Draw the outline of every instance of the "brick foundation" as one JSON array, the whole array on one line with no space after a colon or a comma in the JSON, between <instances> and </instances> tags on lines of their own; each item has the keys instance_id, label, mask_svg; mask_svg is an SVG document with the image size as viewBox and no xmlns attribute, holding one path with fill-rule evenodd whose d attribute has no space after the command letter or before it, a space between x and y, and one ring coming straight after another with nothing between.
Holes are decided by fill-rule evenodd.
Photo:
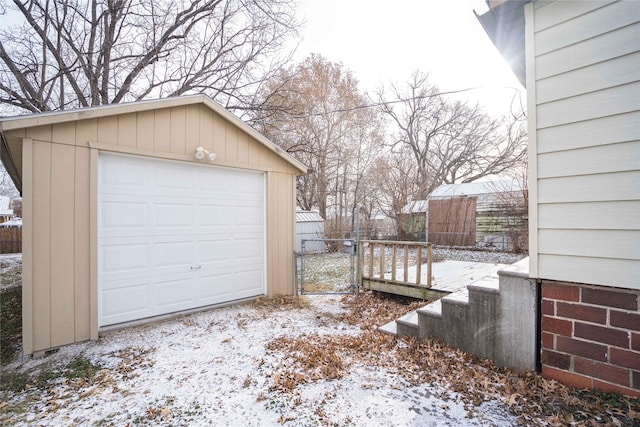
<instances>
[{"instance_id":1,"label":"brick foundation","mask_svg":"<svg viewBox=\"0 0 640 427\"><path fill-rule=\"evenodd\" d=\"M610 392L619 392L627 395L640 396L640 291L551 281L542 281L541 289L542 297L541 348L542 375L548 378L555 379L565 384L576 387L597 389Z\"/></svg>"}]
</instances>

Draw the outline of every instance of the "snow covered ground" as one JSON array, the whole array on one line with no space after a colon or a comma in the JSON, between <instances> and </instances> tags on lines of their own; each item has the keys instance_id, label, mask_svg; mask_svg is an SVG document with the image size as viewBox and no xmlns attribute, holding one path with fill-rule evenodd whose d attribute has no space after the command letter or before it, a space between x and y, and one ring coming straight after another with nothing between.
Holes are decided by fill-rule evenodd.
<instances>
[{"instance_id":1,"label":"snow covered ground","mask_svg":"<svg viewBox=\"0 0 640 427\"><path fill-rule=\"evenodd\" d=\"M337 370L334 375L310 375L299 368L300 358L313 353L284 352L275 343L291 339L298 343L311 342L323 337L337 339L358 340L367 331L342 320L346 309L338 296L310 296L302 306L289 306L251 304L215 309L162 323L110 332L95 341L63 347L57 353L8 367L19 372L38 373L64 366L82 356L103 368L89 381L60 377L48 388L31 387L26 391L5 394L0 404L0 425L165 425L270 426L286 425L299 426L331 425L343 426L504 426L517 425L517 418L510 414L506 403L489 400L471 407L454 392L437 385L407 380L389 360L396 358L393 347L408 346L402 341L391 341L391 349L364 357L347 347L334 349L341 359L335 363L319 359L327 357L320 351L312 364ZM375 362L381 358L388 363Z\"/></svg>"}]
</instances>

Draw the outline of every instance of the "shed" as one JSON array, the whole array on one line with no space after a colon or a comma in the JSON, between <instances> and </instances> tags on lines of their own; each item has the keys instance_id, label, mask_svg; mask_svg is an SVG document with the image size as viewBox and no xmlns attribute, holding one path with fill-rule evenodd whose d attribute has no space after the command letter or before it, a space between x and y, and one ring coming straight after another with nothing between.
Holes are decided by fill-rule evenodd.
<instances>
[{"instance_id":1,"label":"shed","mask_svg":"<svg viewBox=\"0 0 640 427\"><path fill-rule=\"evenodd\" d=\"M307 240L322 239L324 236L324 219L320 216L318 212L302 210L296 210L296 237L297 241L296 248L296 252L302 252L302 240ZM322 252L326 249L323 242L315 241L310 241L305 243L305 252Z\"/></svg>"},{"instance_id":2,"label":"shed","mask_svg":"<svg viewBox=\"0 0 640 427\"><path fill-rule=\"evenodd\" d=\"M295 241L295 176L305 174L307 168L204 94L0 119L1 159L23 197L23 343L25 355L97 337L102 328L264 295L294 293L292 264Z\"/></svg>"},{"instance_id":3,"label":"shed","mask_svg":"<svg viewBox=\"0 0 640 427\"><path fill-rule=\"evenodd\" d=\"M504 250L526 248L527 213L526 188L518 179L504 179L460 184L447 184L437 187L428 197L427 201L416 201L415 206L420 207L419 212L426 214L427 238L431 243L451 246L477 246L498 248Z\"/></svg>"}]
</instances>

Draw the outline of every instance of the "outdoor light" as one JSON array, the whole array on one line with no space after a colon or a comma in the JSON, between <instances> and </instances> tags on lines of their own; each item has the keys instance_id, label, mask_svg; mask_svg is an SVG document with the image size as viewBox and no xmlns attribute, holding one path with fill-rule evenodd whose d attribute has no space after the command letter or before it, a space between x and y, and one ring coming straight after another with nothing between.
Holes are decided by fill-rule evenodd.
<instances>
[{"instance_id":1,"label":"outdoor light","mask_svg":"<svg viewBox=\"0 0 640 427\"><path fill-rule=\"evenodd\" d=\"M201 146L197 146L196 149L195 156L197 160L203 160L206 156L208 157L210 161L214 161L216 157L216 153L210 152L211 151L205 149Z\"/></svg>"}]
</instances>

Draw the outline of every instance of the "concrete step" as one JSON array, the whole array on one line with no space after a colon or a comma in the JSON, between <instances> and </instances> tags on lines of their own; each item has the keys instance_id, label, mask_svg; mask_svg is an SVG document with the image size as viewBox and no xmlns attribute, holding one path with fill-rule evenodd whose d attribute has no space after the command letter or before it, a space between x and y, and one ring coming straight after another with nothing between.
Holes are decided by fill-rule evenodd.
<instances>
[{"instance_id":1,"label":"concrete step","mask_svg":"<svg viewBox=\"0 0 640 427\"><path fill-rule=\"evenodd\" d=\"M455 292L440 299L443 306L446 305L469 305L469 294L468 287L460 291ZM443 308L443 314L445 311Z\"/></svg>"},{"instance_id":2,"label":"concrete step","mask_svg":"<svg viewBox=\"0 0 640 427\"><path fill-rule=\"evenodd\" d=\"M397 326L397 333L398 337L407 336L419 336L419 326L418 321L419 317L417 311L412 311L401 317L395 321Z\"/></svg>"},{"instance_id":3,"label":"concrete step","mask_svg":"<svg viewBox=\"0 0 640 427\"><path fill-rule=\"evenodd\" d=\"M397 327L396 322L395 320L388 323L377 328L377 331L383 333L395 336L397 335Z\"/></svg>"},{"instance_id":4,"label":"concrete step","mask_svg":"<svg viewBox=\"0 0 640 427\"><path fill-rule=\"evenodd\" d=\"M499 294L500 290L499 281L499 276L490 276L485 278L471 284L467 286L468 290L473 293L480 293Z\"/></svg>"},{"instance_id":5,"label":"concrete step","mask_svg":"<svg viewBox=\"0 0 640 427\"><path fill-rule=\"evenodd\" d=\"M419 316L427 316L437 318L442 318L442 306L441 299L439 299L423 307L416 310Z\"/></svg>"}]
</instances>

